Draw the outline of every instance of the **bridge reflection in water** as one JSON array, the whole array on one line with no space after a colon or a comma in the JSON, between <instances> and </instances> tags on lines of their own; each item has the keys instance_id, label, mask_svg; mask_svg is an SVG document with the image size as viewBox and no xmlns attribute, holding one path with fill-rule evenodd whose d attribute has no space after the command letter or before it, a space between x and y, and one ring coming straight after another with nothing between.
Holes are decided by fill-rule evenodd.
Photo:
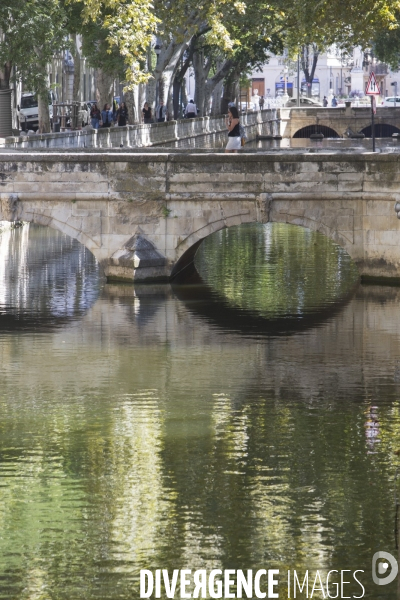
<instances>
[{"instance_id":1,"label":"bridge reflection in water","mask_svg":"<svg viewBox=\"0 0 400 600\"><path fill-rule=\"evenodd\" d=\"M351 298L354 270L343 252L313 233L275 226L268 231L260 225L252 239L248 229L237 230L235 244L242 243L235 256L227 252L230 239L209 238L197 263L208 281L207 298L187 295L191 287L104 285L95 278L97 263L77 245L48 230L31 229L14 232L13 248L23 247L25 264L15 259L2 274L3 312L19 314L25 306L38 321L24 328L0 330L0 353L2 365L0 440L0 566L0 599L46 597L98 599L137 598L139 568L270 568L306 570L362 569L367 598L373 598L370 569L372 548L393 548L393 478L400 459L397 454L400 417L397 385L393 377L395 362L400 357L399 288L358 287ZM66 313L54 316L49 300L35 304L34 296L57 297L56 289L49 291L41 262L63 238L57 259L53 253L53 275L61 285L80 261L87 271L81 286L65 283ZM288 336L283 328L260 336L253 319L284 317L284 301L289 303ZM263 255L274 266L270 270L259 267L259 276L249 271ZM243 313L243 323L225 318L227 309ZM376 406L374 437L368 428L371 404ZM310 321L297 332L292 324L305 318L309 306ZM53 318L53 328L40 326L46 312ZM246 279L256 304L254 311L246 292ZM335 312L335 280L342 304ZM348 586L347 595L359 595L361 588ZM390 584L382 597L392 598L395 588ZM17 278L25 270L29 275L18 288ZM323 319L318 311L328 302L330 309ZM205 310L212 302L217 308L212 315ZM313 300L317 295L324 300L317 306ZM20 245L18 236L30 238ZM279 590L285 596L284 579ZM308 266L299 274L303 260ZM75 299L76 312L69 309Z\"/></svg>"}]
</instances>

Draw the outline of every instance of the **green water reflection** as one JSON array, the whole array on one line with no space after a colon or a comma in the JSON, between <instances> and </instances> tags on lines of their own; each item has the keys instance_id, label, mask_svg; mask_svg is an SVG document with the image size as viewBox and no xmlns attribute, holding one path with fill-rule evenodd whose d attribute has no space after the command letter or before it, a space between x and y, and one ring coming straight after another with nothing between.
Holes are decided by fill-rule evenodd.
<instances>
[{"instance_id":1,"label":"green water reflection","mask_svg":"<svg viewBox=\"0 0 400 600\"><path fill-rule=\"evenodd\" d=\"M336 303L348 293L358 280L358 270L346 252L324 235L292 225L274 223L263 225L251 224L220 231L212 235L201 245L196 257L196 266L203 279L233 305L269 317L300 315Z\"/></svg>"},{"instance_id":2,"label":"green water reflection","mask_svg":"<svg viewBox=\"0 0 400 600\"><path fill-rule=\"evenodd\" d=\"M266 568L309 570L360 569L368 598L396 599L396 583L378 589L371 582L371 557L378 549L394 553L394 476L400 461L400 389L394 377L396 362L400 356L399 290L395 288L360 287L339 313L297 334L261 339L223 330L173 294L169 286L134 287L107 285L84 294L79 287L79 311L68 311L53 328L17 328L0 332L1 385L0 399L0 598L6 600L137 599L139 569ZM8 300L18 256L8 258L10 270L0 275L0 303L13 310ZM276 242L276 255L298 265L303 242L293 237L284 252ZM86 264L86 276L90 279L98 266L78 244L74 250ZM69 274L68 263L59 261L58 281ZM62 252L64 238L54 233L53 250ZM30 294L12 294L13 299L29 306ZM34 284L37 268L24 283L26 291ZM347 587L348 595L360 595L359 586ZM31 255L29 235L25 234L27 261ZM281 576L280 597L285 598L285 575ZM290 310L300 305L289 294ZM328 294L324 296L331 302L333 283ZM15 231L14 248L20 243ZM233 294L233 301L245 299ZM282 311L282 297L276 305Z\"/></svg>"}]
</instances>

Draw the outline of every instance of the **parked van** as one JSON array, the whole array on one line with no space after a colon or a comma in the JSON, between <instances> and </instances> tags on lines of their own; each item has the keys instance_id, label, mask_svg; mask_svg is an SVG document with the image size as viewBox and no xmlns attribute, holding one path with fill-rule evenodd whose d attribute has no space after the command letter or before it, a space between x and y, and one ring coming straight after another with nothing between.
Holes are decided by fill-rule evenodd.
<instances>
[{"instance_id":1,"label":"parked van","mask_svg":"<svg viewBox=\"0 0 400 600\"><path fill-rule=\"evenodd\" d=\"M21 104L17 106L19 121L22 129L24 123L28 124L27 125L26 129L30 129L34 127L38 127L39 120L38 119L38 103L37 99L35 95L31 93L23 93L21 97ZM50 120L52 120L53 114L53 99L50 91L48 95L49 99L49 106Z\"/></svg>"}]
</instances>

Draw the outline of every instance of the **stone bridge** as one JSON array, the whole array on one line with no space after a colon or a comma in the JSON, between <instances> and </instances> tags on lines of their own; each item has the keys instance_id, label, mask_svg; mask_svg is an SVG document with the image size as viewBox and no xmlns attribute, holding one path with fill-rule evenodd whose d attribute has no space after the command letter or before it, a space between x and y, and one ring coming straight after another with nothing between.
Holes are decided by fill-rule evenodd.
<instances>
[{"instance_id":1,"label":"stone bridge","mask_svg":"<svg viewBox=\"0 0 400 600\"><path fill-rule=\"evenodd\" d=\"M21 153L15 152L0 153L0 220L22 220L52 227L80 241L96 256L109 279L132 280L166 279L176 274L190 264L201 241L216 230L251 222L284 222L322 232L344 248L354 260L362 276L400 278L400 224L392 207L400 198L400 153L379 154L282 152L245 154L177 153L87 152Z\"/></svg>"},{"instance_id":2,"label":"stone bridge","mask_svg":"<svg viewBox=\"0 0 400 600\"><path fill-rule=\"evenodd\" d=\"M281 121L280 132L283 138L292 138L302 130L313 126L326 127L336 133L338 137L346 137L346 130L350 127L354 133L358 133L363 132L366 137L371 137L369 130L371 126L371 111L370 107L352 107L348 106L343 108L288 108L280 109L279 114ZM386 126L383 137L391 137L392 133L396 132L400 132L400 102L398 108L378 107L375 118L376 130L376 135L381 138L380 133L382 126ZM303 137L310 137L310 130L308 129Z\"/></svg>"}]
</instances>

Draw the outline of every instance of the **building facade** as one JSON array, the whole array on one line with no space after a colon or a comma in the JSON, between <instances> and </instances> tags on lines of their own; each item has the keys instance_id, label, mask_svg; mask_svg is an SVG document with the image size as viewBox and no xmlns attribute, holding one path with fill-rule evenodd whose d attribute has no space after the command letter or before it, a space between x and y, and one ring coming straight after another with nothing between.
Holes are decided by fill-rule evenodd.
<instances>
[{"instance_id":1,"label":"building facade","mask_svg":"<svg viewBox=\"0 0 400 600\"><path fill-rule=\"evenodd\" d=\"M380 88L382 97L394 95L397 88L400 93L400 73L392 71L387 65L376 60L371 53L365 52L359 47L353 49L352 54L345 54L335 47L331 47L328 52L319 54L317 64L312 84L308 86L299 60L300 78L300 96L309 96L307 87L311 87L311 97L319 101L326 97L338 96L363 95L365 90L370 73L374 71ZM253 71L251 75L251 94L255 95L256 89L259 96L274 98L281 96L286 92L291 97L298 98L298 61L289 59L285 56L278 56L272 55L268 63L264 64L261 70Z\"/></svg>"}]
</instances>

